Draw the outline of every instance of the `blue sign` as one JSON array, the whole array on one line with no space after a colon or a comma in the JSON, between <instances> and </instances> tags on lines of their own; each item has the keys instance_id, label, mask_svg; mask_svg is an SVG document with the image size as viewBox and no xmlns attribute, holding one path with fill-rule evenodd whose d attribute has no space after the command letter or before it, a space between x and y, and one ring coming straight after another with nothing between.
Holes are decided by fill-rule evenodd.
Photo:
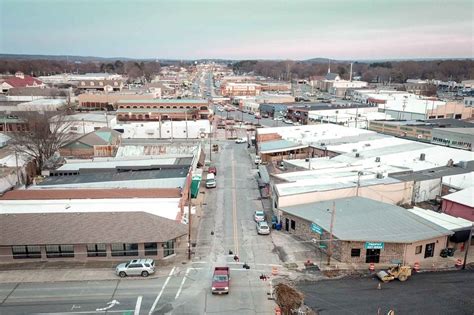
<instances>
[{"instance_id":1,"label":"blue sign","mask_svg":"<svg viewBox=\"0 0 474 315\"><path fill-rule=\"evenodd\" d=\"M323 229L321 227L314 223L311 224L311 229L312 231L321 235L323 234Z\"/></svg>"},{"instance_id":2,"label":"blue sign","mask_svg":"<svg viewBox=\"0 0 474 315\"><path fill-rule=\"evenodd\" d=\"M365 249L384 249L384 242L366 242L365 245Z\"/></svg>"}]
</instances>

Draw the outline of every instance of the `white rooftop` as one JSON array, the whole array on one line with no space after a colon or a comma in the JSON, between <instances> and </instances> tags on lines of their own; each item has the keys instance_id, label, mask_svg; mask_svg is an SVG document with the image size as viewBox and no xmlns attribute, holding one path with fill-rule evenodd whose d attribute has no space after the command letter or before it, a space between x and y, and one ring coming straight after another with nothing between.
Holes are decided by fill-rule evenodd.
<instances>
[{"instance_id":1,"label":"white rooftop","mask_svg":"<svg viewBox=\"0 0 474 315\"><path fill-rule=\"evenodd\" d=\"M474 186L470 186L472 187L467 188L451 194L443 196L442 198L446 200L461 204L469 207L474 208Z\"/></svg>"},{"instance_id":2,"label":"white rooftop","mask_svg":"<svg viewBox=\"0 0 474 315\"><path fill-rule=\"evenodd\" d=\"M173 220L176 220L180 211L179 206L179 198L121 198L117 199L81 199L59 200L3 200L0 204L0 214L39 213L76 213L99 212L119 212L142 211Z\"/></svg>"},{"instance_id":3,"label":"white rooftop","mask_svg":"<svg viewBox=\"0 0 474 315\"><path fill-rule=\"evenodd\" d=\"M456 217L444 213L440 213L430 210L424 209L417 207L412 208L414 209L407 209L412 213L432 222L448 230L455 231L467 229L471 229L473 226L473 222L462 218Z\"/></svg>"},{"instance_id":4,"label":"white rooftop","mask_svg":"<svg viewBox=\"0 0 474 315\"><path fill-rule=\"evenodd\" d=\"M163 165L174 165L177 159L176 157L158 157L160 156L148 157L148 155L146 159L121 159L99 160L89 161L68 160L67 163L57 169L59 171L75 171L81 169L91 169L102 168L106 169L109 168L113 168L121 166L140 166Z\"/></svg>"}]
</instances>

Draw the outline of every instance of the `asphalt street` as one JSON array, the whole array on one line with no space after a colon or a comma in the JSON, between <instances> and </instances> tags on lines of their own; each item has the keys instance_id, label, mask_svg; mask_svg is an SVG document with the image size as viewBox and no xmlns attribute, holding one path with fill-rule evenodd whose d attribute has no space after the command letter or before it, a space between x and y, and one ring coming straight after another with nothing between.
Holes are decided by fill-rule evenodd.
<instances>
[{"instance_id":1,"label":"asphalt street","mask_svg":"<svg viewBox=\"0 0 474 315\"><path fill-rule=\"evenodd\" d=\"M88 281L45 283L16 283L0 285L0 314L92 314L107 313L138 314L273 314L274 302L268 299L267 293L270 292L270 283L258 279L261 274L269 275L273 266L279 266L280 261L277 255L273 253L274 247L270 237L257 235L252 213L257 209L261 209L255 177L257 171L251 160L245 144L236 144L232 141L222 142L220 153L213 156L212 164L218 167L217 188L206 190L206 203L198 235L196 251L192 262L174 267L167 276L152 279L132 278L119 279L111 281ZM231 267L230 295L216 296L211 294L211 280L213 268L222 265ZM238 255L241 262L235 262L229 250ZM246 261L250 266L249 271L241 266Z\"/></svg>"},{"instance_id":2,"label":"asphalt street","mask_svg":"<svg viewBox=\"0 0 474 315\"><path fill-rule=\"evenodd\" d=\"M298 288L305 294L305 303L320 314L386 314L390 310L394 310L395 314L445 314L470 315L474 314L474 271L469 271L456 272L423 273L414 275L405 282L394 281L381 285L381 290L377 289L378 279L370 278L346 279L299 283Z\"/></svg>"}]
</instances>

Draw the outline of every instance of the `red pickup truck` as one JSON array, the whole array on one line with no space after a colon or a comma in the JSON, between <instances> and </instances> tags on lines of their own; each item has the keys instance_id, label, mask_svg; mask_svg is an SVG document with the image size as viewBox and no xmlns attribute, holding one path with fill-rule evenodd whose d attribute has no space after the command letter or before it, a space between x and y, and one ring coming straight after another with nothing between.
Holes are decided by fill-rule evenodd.
<instances>
[{"instance_id":1,"label":"red pickup truck","mask_svg":"<svg viewBox=\"0 0 474 315\"><path fill-rule=\"evenodd\" d=\"M215 267L212 282L212 294L229 294L230 275L229 271L229 267Z\"/></svg>"}]
</instances>

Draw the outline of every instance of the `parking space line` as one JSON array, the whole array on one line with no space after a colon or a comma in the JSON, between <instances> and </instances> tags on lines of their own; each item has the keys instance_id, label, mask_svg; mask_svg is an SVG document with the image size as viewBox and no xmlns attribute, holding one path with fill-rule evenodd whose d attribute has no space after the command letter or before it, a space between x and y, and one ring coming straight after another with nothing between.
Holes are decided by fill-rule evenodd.
<instances>
[{"instance_id":1,"label":"parking space line","mask_svg":"<svg viewBox=\"0 0 474 315\"><path fill-rule=\"evenodd\" d=\"M182 280L178 290L175 296L175 299L177 299L181 293L183 286L186 280L190 270L190 268L188 268L185 274L185 275Z\"/></svg>"},{"instance_id":2,"label":"parking space line","mask_svg":"<svg viewBox=\"0 0 474 315\"><path fill-rule=\"evenodd\" d=\"M136 305L134 313L134 315L138 315L140 314L140 310L143 296L138 296Z\"/></svg>"},{"instance_id":3,"label":"parking space line","mask_svg":"<svg viewBox=\"0 0 474 315\"><path fill-rule=\"evenodd\" d=\"M159 300L161 297L163 293L165 288L170 280L170 279L174 272L176 267L173 267L173 268L170 272L158 295L153 304L151 309L150 310L149 315L151 315L154 311L157 305Z\"/></svg>"}]
</instances>

